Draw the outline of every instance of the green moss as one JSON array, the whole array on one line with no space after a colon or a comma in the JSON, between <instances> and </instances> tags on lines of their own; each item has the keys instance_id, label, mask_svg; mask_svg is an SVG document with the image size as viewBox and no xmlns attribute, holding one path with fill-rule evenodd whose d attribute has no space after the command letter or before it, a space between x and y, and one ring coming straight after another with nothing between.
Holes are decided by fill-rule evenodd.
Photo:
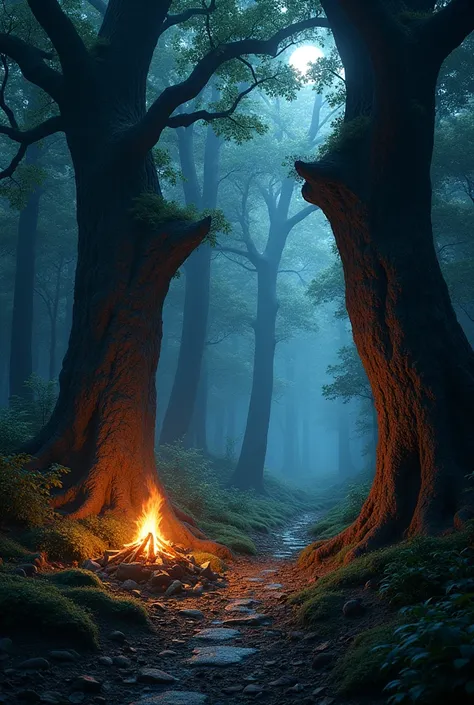
<instances>
[{"instance_id":1,"label":"green moss","mask_svg":"<svg viewBox=\"0 0 474 705\"><path fill-rule=\"evenodd\" d=\"M64 595L55 587L45 582L0 574L0 622L4 634L15 633L21 630L38 637L46 635L60 637L72 643L89 647L96 647L98 642L98 631L88 612Z\"/></svg>"},{"instance_id":2,"label":"green moss","mask_svg":"<svg viewBox=\"0 0 474 705\"><path fill-rule=\"evenodd\" d=\"M255 555L257 551L254 542L244 533L232 525L228 525L221 523L204 521L199 523L200 526L206 534L214 540L227 546L237 553Z\"/></svg>"},{"instance_id":3,"label":"green moss","mask_svg":"<svg viewBox=\"0 0 474 705\"><path fill-rule=\"evenodd\" d=\"M24 543L34 550L44 551L50 560L81 561L102 554L107 547L107 543L90 531L81 523L65 519L44 527L39 527L26 532L22 537Z\"/></svg>"},{"instance_id":4,"label":"green moss","mask_svg":"<svg viewBox=\"0 0 474 705\"><path fill-rule=\"evenodd\" d=\"M395 621L363 632L356 637L346 652L338 661L331 675L331 679L337 686L337 692L342 695L355 695L359 694L368 695L381 692L392 675L380 669L386 659L386 653L380 650L374 650L379 644L390 644L395 630L399 623Z\"/></svg>"},{"instance_id":5,"label":"green moss","mask_svg":"<svg viewBox=\"0 0 474 705\"><path fill-rule=\"evenodd\" d=\"M297 615L298 619L302 624L310 626L320 622L329 620L340 615L344 602L344 593L328 591L309 595L297 609Z\"/></svg>"},{"instance_id":6,"label":"green moss","mask_svg":"<svg viewBox=\"0 0 474 705\"><path fill-rule=\"evenodd\" d=\"M104 591L105 590L91 587L66 587L61 589L62 594L70 600L82 607L86 608L99 617L111 618L139 624L147 624L147 612L141 602L132 598L118 598Z\"/></svg>"},{"instance_id":7,"label":"green moss","mask_svg":"<svg viewBox=\"0 0 474 705\"><path fill-rule=\"evenodd\" d=\"M321 157L327 154L341 152L351 148L365 138L369 130L372 123L370 117L362 115L344 123L343 118L336 118L333 122L334 128L332 133L319 149L319 156Z\"/></svg>"},{"instance_id":8,"label":"green moss","mask_svg":"<svg viewBox=\"0 0 474 705\"><path fill-rule=\"evenodd\" d=\"M132 215L136 221L149 228L156 228L169 222L174 221L192 221L194 213L188 209L183 208L173 201L167 201L162 197L155 193L151 192L145 192L134 199L134 205L130 210Z\"/></svg>"},{"instance_id":9,"label":"green moss","mask_svg":"<svg viewBox=\"0 0 474 705\"><path fill-rule=\"evenodd\" d=\"M217 556L213 554L202 552L194 552L193 555L198 565L201 565L209 560L212 570L220 574L224 573L228 568L224 561Z\"/></svg>"},{"instance_id":10,"label":"green moss","mask_svg":"<svg viewBox=\"0 0 474 705\"><path fill-rule=\"evenodd\" d=\"M16 541L7 537L0 533L0 557L5 560L5 559L16 558L27 558L31 552L29 551Z\"/></svg>"},{"instance_id":11,"label":"green moss","mask_svg":"<svg viewBox=\"0 0 474 705\"><path fill-rule=\"evenodd\" d=\"M53 584L58 586L81 587L97 587L102 588L102 584L99 578L93 573L89 571L81 569L69 569L55 573L43 574L42 578Z\"/></svg>"},{"instance_id":12,"label":"green moss","mask_svg":"<svg viewBox=\"0 0 474 705\"><path fill-rule=\"evenodd\" d=\"M110 515L100 516L102 517L92 516L78 522L90 532L106 543L108 548L117 548L131 541L135 533L135 527L128 522L121 521L115 517Z\"/></svg>"}]
</instances>

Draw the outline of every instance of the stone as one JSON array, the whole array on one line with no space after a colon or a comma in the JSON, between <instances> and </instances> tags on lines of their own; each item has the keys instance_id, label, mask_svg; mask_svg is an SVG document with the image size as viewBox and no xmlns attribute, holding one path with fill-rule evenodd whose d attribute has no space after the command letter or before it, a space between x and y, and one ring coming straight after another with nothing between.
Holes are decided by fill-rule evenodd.
<instances>
[{"instance_id":1,"label":"stone","mask_svg":"<svg viewBox=\"0 0 474 705\"><path fill-rule=\"evenodd\" d=\"M269 590L280 590L283 586L282 584L278 583L271 583L267 585L266 585L264 589Z\"/></svg>"},{"instance_id":2,"label":"stone","mask_svg":"<svg viewBox=\"0 0 474 705\"><path fill-rule=\"evenodd\" d=\"M172 580L180 580L180 581L186 576L186 572L182 566L177 564L175 564L170 568L166 570L169 576Z\"/></svg>"},{"instance_id":3,"label":"stone","mask_svg":"<svg viewBox=\"0 0 474 705\"><path fill-rule=\"evenodd\" d=\"M122 683L126 685L133 685L137 683L138 681L137 677L133 676L130 676L122 679Z\"/></svg>"},{"instance_id":4,"label":"stone","mask_svg":"<svg viewBox=\"0 0 474 705\"><path fill-rule=\"evenodd\" d=\"M38 573L38 569L36 565L32 563L27 563L29 564L22 564L18 566L19 569L24 571L27 577L32 577Z\"/></svg>"},{"instance_id":5,"label":"stone","mask_svg":"<svg viewBox=\"0 0 474 705\"><path fill-rule=\"evenodd\" d=\"M126 641L126 636L123 632L117 630L113 631L109 634L109 639L118 643L122 643Z\"/></svg>"},{"instance_id":6,"label":"stone","mask_svg":"<svg viewBox=\"0 0 474 705\"><path fill-rule=\"evenodd\" d=\"M100 656L98 659L98 663L103 666L109 667L113 666L113 660L111 657L105 656Z\"/></svg>"},{"instance_id":7,"label":"stone","mask_svg":"<svg viewBox=\"0 0 474 705\"><path fill-rule=\"evenodd\" d=\"M225 606L225 611L230 612L235 612L245 614L251 614L255 611L254 610L248 607L241 605L230 604Z\"/></svg>"},{"instance_id":8,"label":"stone","mask_svg":"<svg viewBox=\"0 0 474 705\"><path fill-rule=\"evenodd\" d=\"M50 705L60 705L63 703L67 703L67 698L59 692L53 691L47 691L41 695L41 702Z\"/></svg>"},{"instance_id":9,"label":"stone","mask_svg":"<svg viewBox=\"0 0 474 705\"><path fill-rule=\"evenodd\" d=\"M230 602L230 605L239 606L250 608L254 607L259 604L261 604L261 602L262 601L251 598L238 598L240 599L235 599Z\"/></svg>"},{"instance_id":10,"label":"stone","mask_svg":"<svg viewBox=\"0 0 474 705\"><path fill-rule=\"evenodd\" d=\"M69 702L73 703L73 705L78 705L83 702L85 698L85 694L82 692L72 692L74 693L70 694L68 698Z\"/></svg>"},{"instance_id":11,"label":"stone","mask_svg":"<svg viewBox=\"0 0 474 705\"><path fill-rule=\"evenodd\" d=\"M205 616L203 612L199 610L195 609L182 609L177 612L182 616L190 619L197 620L201 620L205 619Z\"/></svg>"},{"instance_id":12,"label":"stone","mask_svg":"<svg viewBox=\"0 0 474 705\"><path fill-rule=\"evenodd\" d=\"M263 686L256 684L249 684L242 691L244 695L256 695L261 693L265 690Z\"/></svg>"},{"instance_id":13,"label":"stone","mask_svg":"<svg viewBox=\"0 0 474 705\"><path fill-rule=\"evenodd\" d=\"M139 589L135 589L131 591L131 595L137 599L141 597L141 592Z\"/></svg>"},{"instance_id":14,"label":"stone","mask_svg":"<svg viewBox=\"0 0 474 705\"><path fill-rule=\"evenodd\" d=\"M149 607L157 610L163 613L165 613L167 610L165 606L160 602L153 602L148 604Z\"/></svg>"},{"instance_id":15,"label":"stone","mask_svg":"<svg viewBox=\"0 0 474 705\"><path fill-rule=\"evenodd\" d=\"M49 661L44 658L40 657L31 658L24 661L19 665L19 669L24 670L47 670L51 667Z\"/></svg>"},{"instance_id":16,"label":"stone","mask_svg":"<svg viewBox=\"0 0 474 705\"><path fill-rule=\"evenodd\" d=\"M320 695L324 692L325 688L325 686L321 686L316 688L312 691L312 695L316 697Z\"/></svg>"},{"instance_id":17,"label":"stone","mask_svg":"<svg viewBox=\"0 0 474 705\"><path fill-rule=\"evenodd\" d=\"M239 630L234 629L222 628L211 628L202 630L194 634L193 638L205 641L221 642L233 639L240 634Z\"/></svg>"},{"instance_id":18,"label":"stone","mask_svg":"<svg viewBox=\"0 0 474 705\"><path fill-rule=\"evenodd\" d=\"M225 694L234 694L239 693L243 690L243 686L239 685L235 685L231 686L223 687L222 692Z\"/></svg>"},{"instance_id":19,"label":"stone","mask_svg":"<svg viewBox=\"0 0 474 705\"><path fill-rule=\"evenodd\" d=\"M305 686L304 685L300 683L296 683L285 691L286 694L302 692L305 688Z\"/></svg>"},{"instance_id":20,"label":"stone","mask_svg":"<svg viewBox=\"0 0 474 705\"><path fill-rule=\"evenodd\" d=\"M317 670L324 668L332 663L334 659L334 655L329 653L323 652L324 653L319 653L313 658L312 663L312 669Z\"/></svg>"},{"instance_id":21,"label":"stone","mask_svg":"<svg viewBox=\"0 0 474 705\"><path fill-rule=\"evenodd\" d=\"M151 589L164 591L172 582L172 580L168 574L160 571L154 573L150 580L150 585Z\"/></svg>"},{"instance_id":22,"label":"stone","mask_svg":"<svg viewBox=\"0 0 474 705\"><path fill-rule=\"evenodd\" d=\"M270 683L269 685L273 687L278 687L291 686L296 684L297 683L297 679L292 676L284 675L279 678L271 682Z\"/></svg>"},{"instance_id":23,"label":"stone","mask_svg":"<svg viewBox=\"0 0 474 705\"><path fill-rule=\"evenodd\" d=\"M77 691L92 693L101 691L102 686L102 682L98 680L92 676L85 675L81 675L73 681L72 688Z\"/></svg>"},{"instance_id":24,"label":"stone","mask_svg":"<svg viewBox=\"0 0 474 705\"><path fill-rule=\"evenodd\" d=\"M133 580L129 579L126 579L121 585L122 590L131 591L129 592L136 590L138 587L138 583Z\"/></svg>"},{"instance_id":25,"label":"stone","mask_svg":"<svg viewBox=\"0 0 474 705\"><path fill-rule=\"evenodd\" d=\"M138 678L140 682L149 683L172 683L178 681L175 677L159 669L155 668L143 668L139 671Z\"/></svg>"},{"instance_id":26,"label":"stone","mask_svg":"<svg viewBox=\"0 0 474 705\"><path fill-rule=\"evenodd\" d=\"M17 692L16 697L20 700L24 702L28 702L33 703L41 701L41 697L34 689L25 689Z\"/></svg>"},{"instance_id":27,"label":"stone","mask_svg":"<svg viewBox=\"0 0 474 705\"><path fill-rule=\"evenodd\" d=\"M132 705L203 705L207 700L207 696L200 693L188 691L169 691L162 693L144 697L144 698L129 704Z\"/></svg>"},{"instance_id":28,"label":"stone","mask_svg":"<svg viewBox=\"0 0 474 705\"><path fill-rule=\"evenodd\" d=\"M13 648L13 643L11 639L6 637L0 639L0 653L11 653Z\"/></svg>"},{"instance_id":29,"label":"stone","mask_svg":"<svg viewBox=\"0 0 474 705\"><path fill-rule=\"evenodd\" d=\"M158 656L163 657L172 657L177 655L177 652L172 650L171 650L167 649L169 650L164 650L158 653Z\"/></svg>"},{"instance_id":30,"label":"stone","mask_svg":"<svg viewBox=\"0 0 474 705\"><path fill-rule=\"evenodd\" d=\"M27 577L26 573L22 568L18 567L17 567L12 571L13 575L26 578Z\"/></svg>"},{"instance_id":31,"label":"stone","mask_svg":"<svg viewBox=\"0 0 474 705\"><path fill-rule=\"evenodd\" d=\"M191 593L196 596L200 596L202 595L204 591L204 587L202 584L198 583L192 588Z\"/></svg>"},{"instance_id":32,"label":"stone","mask_svg":"<svg viewBox=\"0 0 474 705\"><path fill-rule=\"evenodd\" d=\"M183 590L183 584L178 580L174 580L165 591L165 596L172 596L178 594L180 594Z\"/></svg>"},{"instance_id":33,"label":"stone","mask_svg":"<svg viewBox=\"0 0 474 705\"><path fill-rule=\"evenodd\" d=\"M325 651L329 648L330 644L329 640L325 642L322 642L316 646L314 647L314 651L319 653Z\"/></svg>"},{"instance_id":34,"label":"stone","mask_svg":"<svg viewBox=\"0 0 474 705\"><path fill-rule=\"evenodd\" d=\"M265 569L260 572L263 574L273 574L277 572L277 570L275 569Z\"/></svg>"},{"instance_id":35,"label":"stone","mask_svg":"<svg viewBox=\"0 0 474 705\"><path fill-rule=\"evenodd\" d=\"M251 577L246 579L246 581L252 583L263 583L264 581L264 579L263 578L255 577Z\"/></svg>"},{"instance_id":36,"label":"stone","mask_svg":"<svg viewBox=\"0 0 474 705\"><path fill-rule=\"evenodd\" d=\"M270 623L273 618L263 614L255 614L247 615L243 615L240 617L236 617L230 618L223 620L223 625L236 626L257 626Z\"/></svg>"},{"instance_id":37,"label":"stone","mask_svg":"<svg viewBox=\"0 0 474 705\"><path fill-rule=\"evenodd\" d=\"M142 582L146 582L152 576L152 572L144 568L144 566L140 563L121 563L118 567L115 576L118 581L124 581L131 580L137 583Z\"/></svg>"},{"instance_id":38,"label":"stone","mask_svg":"<svg viewBox=\"0 0 474 705\"><path fill-rule=\"evenodd\" d=\"M97 572L101 570L102 566L98 563L90 559L86 559L82 564L82 568L86 570L88 570L92 572Z\"/></svg>"},{"instance_id":39,"label":"stone","mask_svg":"<svg viewBox=\"0 0 474 705\"><path fill-rule=\"evenodd\" d=\"M248 648L224 646L215 645L217 646L200 647L193 649L193 656L186 662L194 666L227 666L241 663L247 657L254 654L257 650L253 648Z\"/></svg>"},{"instance_id":40,"label":"stone","mask_svg":"<svg viewBox=\"0 0 474 705\"><path fill-rule=\"evenodd\" d=\"M219 576L212 570L211 566L210 561L207 561L200 565L201 571L200 575L205 578L211 581L217 580Z\"/></svg>"},{"instance_id":41,"label":"stone","mask_svg":"<svg viewBox=\"0 0 474 705\"><path fill-rule=\"evenodd\" d=\"M365 608L360 599L354 599L346 602L344 605L342 610L345 617L354 617L362 615L365 611Z\"/></svg>"},{"instance_id":42,"label":"stone","mask_svg":"<svg viewBox=\"0 0 474 705\"><path fill-rule=\"evenodd\" d=\"M120 655L113 658L113 664L119 668L123 668L127 669L132 667L132 663L131 660L124 656Z\"/></svg>"},{"instance_id":43,"label":"stone","mask_svg":"<svg viewBox=\"0 0 474 705\"><path fill-rule=\"evenodd\" d=\"M53 660L61 662L72 662L76 661L76 656L68 650L54 650L49 652L49 657Z\"/></svg>"}]
</instances>

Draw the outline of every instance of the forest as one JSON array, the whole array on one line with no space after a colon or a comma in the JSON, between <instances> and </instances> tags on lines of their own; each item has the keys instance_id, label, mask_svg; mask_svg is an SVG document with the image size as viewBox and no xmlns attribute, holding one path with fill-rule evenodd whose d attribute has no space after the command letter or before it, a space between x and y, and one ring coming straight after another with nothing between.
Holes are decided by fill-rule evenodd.
<instances>
[{"instance_id":1,"label":"forest","mask_svg":"<svg viewBox=\"0 0 474 705\"><path fill-rule=\"evenodd\" d=\"M474 0L0 0L0 705L47 702L51 705L239 705L257 699L269 705L423 705L474 705Z\"/></svg>"}]
</instances>

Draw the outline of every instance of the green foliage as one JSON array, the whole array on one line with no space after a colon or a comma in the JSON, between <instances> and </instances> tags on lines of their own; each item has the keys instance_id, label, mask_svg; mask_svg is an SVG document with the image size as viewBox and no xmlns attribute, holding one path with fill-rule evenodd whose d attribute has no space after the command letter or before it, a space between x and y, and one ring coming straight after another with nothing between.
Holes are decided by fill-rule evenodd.
<instances>
[{"instance_id":1,"label":"green foliage","mask_svg":"<svg viewBox=\"0 0 474 705\"><path fill-rule=\"evenodd\" d=\"M31 527L37 527L52 519L54 514L50 504L50 489L61 487L61 481L62 475L69 471L61 466L54 465L47 471L28 470L24 468L32 458L26 455L0 456L0 485L2 489L0 496L0 516L3 523L25 524Z\"/></svg>"},{"instance_id":2,"label":"green foliage","mask_svg":"<svg viewBox=\"0 0 474 705\"><path fill-rule=\"evenodd\" d=\"M26 398L18 397L12 397L10 400L10 416L11 422L18 425L21 430L22 442L24 442L39 432L49 419L54 409L57 399L58 389L56 380L45 380L36 374L32 374L24 384L29 393ZM18 449L17 445L14 450Z\"/></svg>"},{"instance_id":3,"label":"green foliage","mask_svg":"<svg viewBox=\"0 0 474 705\"><path fill-rule=\"evenodd\" d=\"M96 647L98 640L98 631L88 612L63 595L57 588L42 581L23 578L0 573L0 621L4 635L13 634L22 631L38 636L46 634L66 640L70 643L88 647Z\"/></svg>"},{"instance_id":4,"label":"green foliage","mask_svg":"<svg viewBox=\"0 0 474 705\"><path fill-rule=\"evenodd\" d=\"M27 202L32 192L41 186L45 179L46 175L45 170L36 165L23 163L18 166L15 172L15 178L5 180L0 183L0 197L4 198L8 201L11 208L20 211L25 208Z\"/></svg>"},{"instance_id":5,"label":"green foliage","mask_svg":"<svg viewBox=\"0 0 474 705\"><path fill-rule=\"evenodd\" d=\"M333 377L333 382L323 386L323 395L326 399L331 400L342 399L345 404L352 399L357 398L365 398L370 400L372 398L370 386L355 345L341 347L338 352L338 357L340 361L335 365L329 365L327 369L328 374Z\"/></svg>"},{"instance_id":6,"label":"green foliage","mask_svg":"<svg viewBox=\"0 0 474 705\"><path fill-rule=\"evenodd\" d=\"M30 551L24 548L21 544L14 540L0 533L0 558L4 559L18 558L22 559L26 559L30 555Z\"/></svg>"},{"instance_id":7,"label":"green foliage","mask_svg":"<svg viewBox=\"0 0 474 705\"><path fill-rule=\"evenodd\" d=\"M336 685L338 693L347 696L361 694L368 695L379 693L387 682L387 673L381 670L386 660L384 653L376 647L382 643L390 643L393 638L394 629L400 624L397 620L362 632L356 637L342 657L338 660L334 669L331 674L331 679Z\"/></svg>"},{"instance_id":8,"label":"green foliage","mask_svg":"<svg viewBox=\"0 0 474 705\"><path fill-rule=\"evenodd\" d=\"M309 626L317 625L318 622L329 620L340 614L344 603L344 593L330 590L315 593L296 608L297 619L303 624Z\"/></svg>"},{"instance_id":9,"label":"green foliage","mask_svg":"<svg viewBox=\"0 0 474 705\"><path fill-rule=\"evenodd\" d=\"M56 586L79 587L102 587L102 584L100 580L95 574L90 571L79 569L69 569L67 570L44 574L42 577L49 582Z\"/></svg>"},{"instance_id":10,"label":"green foliage","mask_svg":"<svg viewBox=\"0 0 474 705\"><path fill-rule=\"evenodd\" d=\"M396 677L386 686L386 690L391 694L388 700L389 705L397 705L412 703L423 705L440 705L451 700L460 705L471 703L474 692L474 593L453 593L441 602L434 604L429 601L424 604L407 608L403 612L403 617L409 622L397 629L394 634L395 645L383 645L377 648L385 656L384 671L396 672Z\"/></svg>"},{"instance_id":11,"label":"green foliage","mask_svg":"<svg viewBox=\"0 0 474 705\"><path fill-rule=\"evenodd\" d=\"M80 561L102 554L107 547L107 543L91 532L82 523L62 518L47 526L41 526L25 532L21 538L25 545L36 550L44 551L50 560L65 561Z\"/></svg>"},{"instance_id":12,"label":"green foliage","mask_svg":"<svg viewBox=\"0 0 474 705\"><path fill-rule=\"evenodd\" d=\"M13 408L2 408L0 411L0 453L7 455L14 453L32 436L31 424L26 411L19 411Z\"/></svg>"},{"instance_id":13,"label":"green foliage","mask_svg":"<svg viewBox=\"0 0 474 705\"><path fill-rule=\"evenodd\" d=\"M192 216L188 208L185 208L173 201L168 201L158 194L151 192L145 192L134 199L134 204L130 211L133 218L147 228L154 229L174 221L192 221Z\"/></svg>"},{"instance_id":14,"label":"green foliage","mask_svg":"<svg viewBox=\"0 0 474 705\"><path fill-rule=\"evenodd\" d=\"M342 117L337 117L333 122L333 131L319 149L319 156L322 157L328 154L337 153L354 149L355 146L360 144L366 137L372 124L369 117L361 115L349 121L345 122Z\"/></svg>"},{"instance_id":15,"label":"green foliage","mask_svg":"<svg viewBox=\"0 0 474 705\"><path fill-rule=\"evenodd\" d=\"M155 165L160 181L160 183L164 181L174 186L178 183L182 176L174 167L170 154L166 149L156 146L153 150L153 156Z\"/></svg>"},{"instance_id":16,"label":"green foliage","mask_svg":"<svg viewBox=\"0 0 474 705\"><path fill-rule=\"evenodd\" d=\"M327 512L323 519L317 522L311 529L311 533L317 540L331 538L339 533L356 520L365 501L370 490L371 480L363 478L360 482L349 484L346 497Z\"/></svg>"},{"instance_id":17,"label":"green foliage","mask_svg":"<svg viewBox=\"0 0 474 705\"><path fill-rule=\"evenodd\" d=\"M90 611L97 617L138 624L148 624L146 608L139 601L132 598L119 598L106 592L102 588L86 587L69 587L60 589L63 595L78 605Z\"/></svg>"}]
</instances>

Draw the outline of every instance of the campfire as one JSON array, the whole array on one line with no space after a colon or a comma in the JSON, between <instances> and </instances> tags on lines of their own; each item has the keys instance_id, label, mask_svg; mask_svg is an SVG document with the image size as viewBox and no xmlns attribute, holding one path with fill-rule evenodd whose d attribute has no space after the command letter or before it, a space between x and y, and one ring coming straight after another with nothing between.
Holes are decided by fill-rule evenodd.
<instances>
[{"instance_id":1,"label":"campfire","mask_svg":"<svg viewBox=\"0 0 474 705\"><path fill-rule=\"evenodd\" d=\"M172 543L165 538L160 530L161 520L161 508L164 501L155 488L153 488L138 520L135 540L116 550L107 550L102 557L85 563L91 563L87 567L104 572L108 577L117 580L126 590L144 589L152 593L164 593L168 595L182 594L189 591L193 594L201 594L205 588L219 580L220 576L212 570L209 561L199 566L192 555L183 547Z\"/></svg>"}]
</instances>

